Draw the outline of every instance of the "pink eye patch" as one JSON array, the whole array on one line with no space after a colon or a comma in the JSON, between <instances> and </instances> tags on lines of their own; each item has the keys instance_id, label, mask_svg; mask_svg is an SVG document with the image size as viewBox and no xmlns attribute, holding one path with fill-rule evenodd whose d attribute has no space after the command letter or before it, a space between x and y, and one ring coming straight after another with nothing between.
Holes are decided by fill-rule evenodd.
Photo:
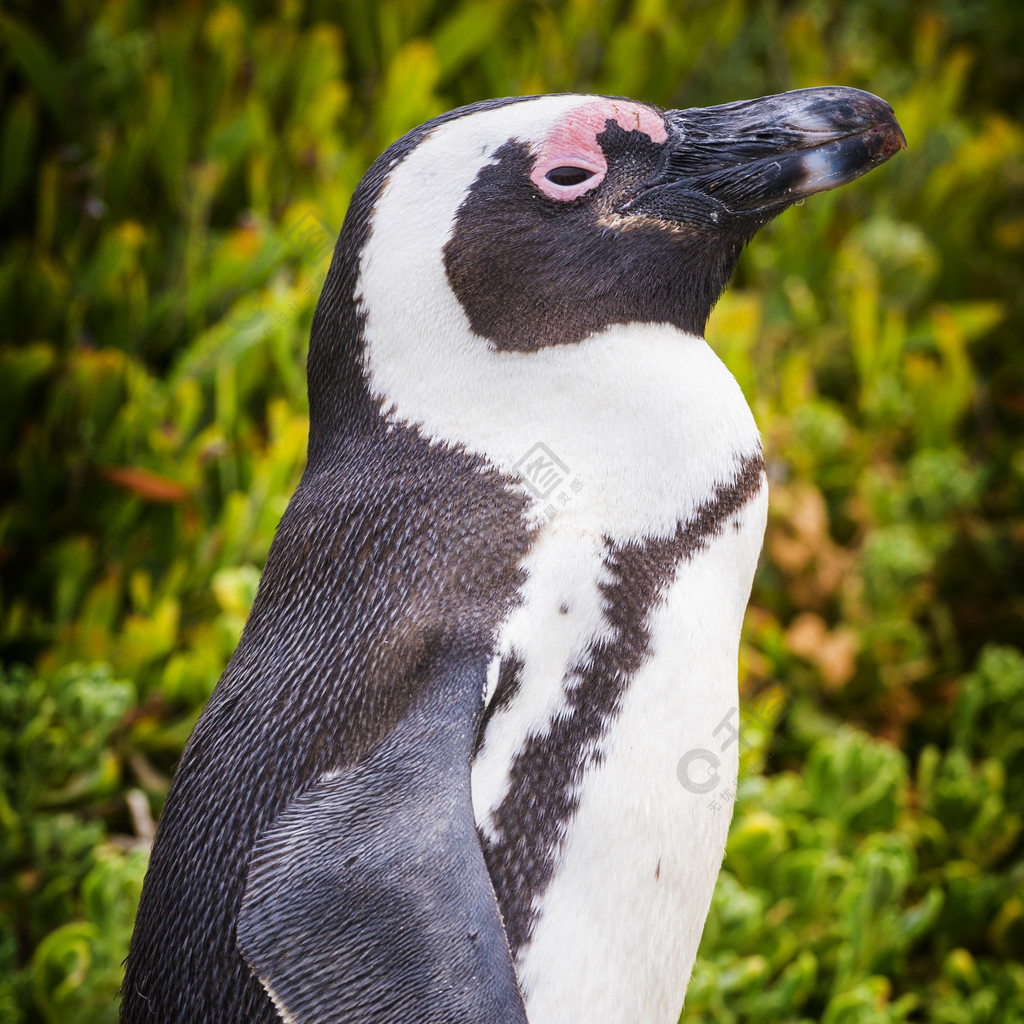
<instances>
[{"instance_id":1,"label":"pink eye patch","mask_svg":"<svg viewBox=\"0 0 1024 1024\"><path fill-rule=\"evenodd\" d=\"M544 194L557 201L570 201L599 185L607 173L607 162L596 137L605 131L607 121L611 119L627 131L637 130L647 134L655 144L666 142L667 132L663 119L648 107L633 102L601 99L577 108L554 128L541 145L531 175L531 181Z\"/></svg>"}]
</instances>

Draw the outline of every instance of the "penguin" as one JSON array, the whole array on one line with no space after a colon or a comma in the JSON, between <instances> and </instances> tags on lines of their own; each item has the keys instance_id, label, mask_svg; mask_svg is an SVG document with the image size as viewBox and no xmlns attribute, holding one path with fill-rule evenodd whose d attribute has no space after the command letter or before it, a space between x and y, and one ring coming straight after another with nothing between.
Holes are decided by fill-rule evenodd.
<instances>
[{"instance_id":1,"label":"penguin","mask_svg":"<svg viewBox=\"0 0 1024 1024\"><path fill-rule=\"evenodd\" d=\"M483 101L442 115L400 138L373 164L354 193L313 320L308 360L310 427L307 468L278 528L241 641L182 753L157 830L127 961L120 1014L123 1024L378 1024L673 1023L678 1017L724 851L728 821L679 784L675 767L685 751L708 745L714 728L737 702L737 646L766 522L766 473L759 432L737 383L704 340L704 327L745 243L788 205L866 174L906 145L890 105L866 92L829 86L700 109L666 110L618 97L557 95ZM717 771L728 784L738 775L735 743Z\"/></svg>"}]
</instances>

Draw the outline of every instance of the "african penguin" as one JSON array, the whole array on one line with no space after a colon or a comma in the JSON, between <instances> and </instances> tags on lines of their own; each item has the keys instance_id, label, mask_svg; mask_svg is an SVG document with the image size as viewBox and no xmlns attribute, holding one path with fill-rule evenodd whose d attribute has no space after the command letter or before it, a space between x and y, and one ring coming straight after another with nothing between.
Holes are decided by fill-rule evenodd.
<instances>
[{"instance_id":1,"label":"african penguin","mask_svg":"<svg viewBox=\"0 0 1024 1024\"><path fill-rule=\"evenodd\" d=\"M127 964L120 1019L128 1024L455 1022L489 1024L672 1024L679 1014L724 848L728 821L679 785L675 768L737 702L737 644L767 515L764 464L758 431L738 385L701 336L745 242L798 198L846 183L887 159L905 144L889 105L856 89L819 88L704 109L663 111L623 99L563 94L479 103L438 117L399 140L371 167L353 197L314 319L309 354L310 433L307 469L278 529L244 634L179 763L156 836ZM735 755L718 773L735 780Z\"/></svg>"}]
</instances>

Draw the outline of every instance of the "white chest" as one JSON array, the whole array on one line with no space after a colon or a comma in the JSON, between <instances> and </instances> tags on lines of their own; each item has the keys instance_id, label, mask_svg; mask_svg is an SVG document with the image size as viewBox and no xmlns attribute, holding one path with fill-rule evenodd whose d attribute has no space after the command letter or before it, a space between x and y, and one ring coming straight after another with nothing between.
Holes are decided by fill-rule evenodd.
<instances>
[{"instance_id":1,"label":"white chest","mask_svg":"<svg viewBox=\"0 0 1024 1024\"><path fill-rule=\"evenodd\" d=\"M583 771L574 786L575 810L559 831L551 881L530 894L535 912L531 936L518 951L516 964L532 1024L599 1020L610 1023L676 1021L722 858L729 821L728 805L713 813L708 800L682 787L676 775L679 759L689 750L712 746L714 728L737 703L737 649L741 623L764 530L767 494L763 488L702 547L680 561L664 594L644 618L647 653L626 686L612 718L590 744ZM522 662L516 699L492 718L472 776L477 821L486 839L501 842L501 828L515 830L507 809L516 807L515 779L509 770L519 750L561 728L589 709L571 698L572 688L594 682L579 676L581 658L617 638L608 617L609 570L603 562L608 548L583 523L567 514L555 518L530 556L525 602L506 624L502 645ZM735 747L718 772L728 782L736 781ZM533 800L520 801L527 818ZM499 828L493 813L504 807Z\"/></svg>"}]
</instances>

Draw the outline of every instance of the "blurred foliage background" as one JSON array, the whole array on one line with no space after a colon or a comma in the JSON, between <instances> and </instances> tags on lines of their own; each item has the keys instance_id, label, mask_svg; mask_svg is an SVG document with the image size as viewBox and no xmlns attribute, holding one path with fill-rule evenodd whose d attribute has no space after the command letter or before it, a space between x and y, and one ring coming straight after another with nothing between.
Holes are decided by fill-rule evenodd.
<instances>
[{"instance_id":1,"label":"blurred foliage background","mask_svg":"<svg viewBox=\"0 0 1024 1024\"><path fill-rule=\"evenodd\" d=\"M780 0L519 0L178 3L108 0L13 2L0 11L0 245L0 1022L110 1022L150 839L175 761L239 636L277 520L302 469L307 424L303 364L312 311L350 194L373 157L396 136L435 113L482 97L565 90L629 95L667 106L696 106L830 82L867 88L893 102L911 148L862 181L791 210L754 241L709 326L709 338L739 378L765 434L774 502L741 655L744 731L741 787L708 794L708 813L735 813L729 851L687 1000L686 1024L823 1021L827 1024L1009 1024L1024 1021L1024 375L1021 329L1024 300L1024 16L1018 0L791 2Z\"/></svg>"}]
</instances>

